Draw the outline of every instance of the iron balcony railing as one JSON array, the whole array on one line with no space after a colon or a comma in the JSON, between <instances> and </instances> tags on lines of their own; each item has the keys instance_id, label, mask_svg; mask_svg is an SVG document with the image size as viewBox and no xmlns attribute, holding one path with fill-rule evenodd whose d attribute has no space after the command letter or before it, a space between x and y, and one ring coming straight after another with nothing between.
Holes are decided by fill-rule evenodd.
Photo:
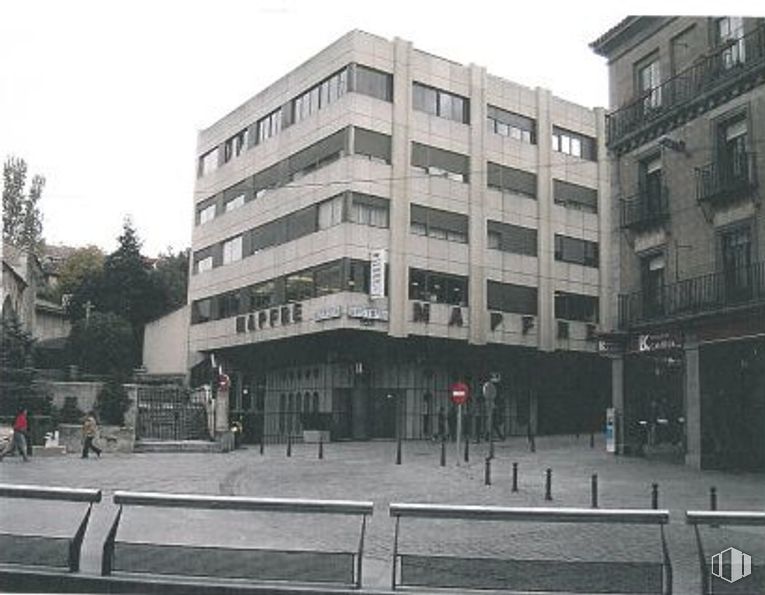
<instances>
[{"instance_id":1,"label":"iron balcony railing","mask_svg":"<svg viewBox=\"0 0 765 595\"><path fill-rule=\"evenodd\" d=\"M757 167L754 153L740 153L727 158L720 158L695 170L696 182L696 196L698 202L725 203L739 198L757 185L756 173Z\"/></svg>"},{"instance_id":2,"label":"iron balcony railing","mask_svg":"<svg viewBox=\"0 0 765 595\"><path fill-rule=\"evenodd\" d=\"M620 223L622 228L638 231L657 225L669 217L668 188L662 183L660 186L649 188L641 188L636 196L620 199Z\"/></svg>"},{"instance_id":3,"label":"iron balcony railing","mask_svg":"<svg viewBox=\"0 0 765 595\"><path fill-rule=\"evenodd\" d=\"M765 25L759 25L756 29L739 39L730 41L719 47L711 54L700 58L695 64L679 73L658 86L646 91L626 105L606 115L607 129L607 142L609 146L616 144L632 133L670 113L676 108L692 102L707 92L743 74L765 66Z\"/></svg>"},{"instance_id":4,"label":"iron balcony railing","mask_svg":"<svg viewBox=\"0 0 765 595\"><path fill-rule=\"evenodd\" d=\"M636 325L667 319L711 313L732 307L752 305L759 303L765 304L765 263L756 263L751 265L708 274L661 286L650 292L638 292L619 295L619 325L622 330Z\"/></svg>"}]
</instances>

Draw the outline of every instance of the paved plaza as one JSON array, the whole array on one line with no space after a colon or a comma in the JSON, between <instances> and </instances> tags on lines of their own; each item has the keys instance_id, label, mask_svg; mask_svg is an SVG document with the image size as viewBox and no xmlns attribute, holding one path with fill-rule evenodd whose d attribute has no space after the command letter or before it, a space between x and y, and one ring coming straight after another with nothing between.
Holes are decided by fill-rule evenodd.
<instances>
[{"instance_id":1,"label":"paved plaza","mask_svg":"<svg viewBox=\"0 0 765 595\"><path fill-rule=\"evenodd\" d=\"M675 593L698 593L700 584L694 531L682 523L684 510L709 508L709 487L716 486L721 510L765 510L765 474L701 472L674 464L608 455L599 439L591 450L588 436L537 437L536 452L530 453L525 438L497 442L490 487L484 484L484 461L488 445L470 443L470 464L456 465L455 444L448 444L447 466L440 467L440 444L428 442L404 442L402 466L395 465L395 442L335 443L324 445L324 459L318 460L316 445L296 444L289 459L284 445L267 445L263 456L255 446L224 454L187 453L112 455L84 460L76 456L36 458L27 463L7 458L0 466L2 483L98 488L105 492L104 502L96 506L85 540L82 572L99 573L102 544L117 508L110 501L114 490L127 490L264 497L372 500L376 510L368 526L364 563L364 587L385 588L390 587L393 522L387 515L387 505L392 502L526 506L561 506L590 507L590 474L598 473L600 508L651 508L651 483L659 484L659 507L670 509L669 546L675 577ZM405 551L472 557L499 555L533 558L656 560L660 554L658 529L644 526L630 531L607 525L566 526L525 523L475 523L404 519L401 528L401 548ZM139 508L126 514L120 529L120 539L282 548L354 549L358 539L359 521L327 519L318 515L282 515L234 512L157 510ZM69 533L77 521L83 505L67 504L76 514L62 513L62 504L6 500L0 510L1 529ZM765 540L760 533L722 529L709 535L708 554L735 544L752 555L755 566L765 559ZM544 500L545 469L553 471L552 503ZM519 492L511 492L511 463L519 464Z\"/></svg>"}]
</instances>

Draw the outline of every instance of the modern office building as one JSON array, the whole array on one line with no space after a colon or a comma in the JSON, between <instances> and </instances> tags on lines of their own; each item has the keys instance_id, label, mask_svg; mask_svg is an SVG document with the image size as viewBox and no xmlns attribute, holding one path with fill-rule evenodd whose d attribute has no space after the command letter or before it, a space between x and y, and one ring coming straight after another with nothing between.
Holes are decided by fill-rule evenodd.
<instances>
[{"instance_id":1,"label":"modern office building","mask_svg":"<svg viewBox=\"0 0 765 595\"><path fill-rule=\"evenodd\" d=\"M609 362L598 357L596 335L607 320L610 215L604 143L604 112L575 105L539 88L531 89L491 75L482 66L466 66L414 49L410 42L352 31L199 134L192 268L190 279L192 378L207 382L209 365L221 366L231 379L231 417L242 419L246 439L298 436L308 413L330 413L333 438L427 437L448 431L454 418L448 398L450 384L461 379L472 387L470 430L486 434L491 411L497 433L588 431L597 428L609 399ZM483 400L481 387L493 378L499 393L493 408Z\"/></svg>"},{"instance_id":2,"label":"modern office building","mask_svg":"<svg viewBox=\"0 0 765 595\"><path fill-rule=\"evenodd\" d=\"M619 299L613 302L613 332L606 343L613 356L613 399L620 416L624 449L676 450L691 466L765 467L765 223L759 179L765 176L765 19L733 17L628 17L591 44L595 52L608 58L611 112L606 116L608 149L611 159L613 210L612 268Z\"/></svg>"}]
</instances>

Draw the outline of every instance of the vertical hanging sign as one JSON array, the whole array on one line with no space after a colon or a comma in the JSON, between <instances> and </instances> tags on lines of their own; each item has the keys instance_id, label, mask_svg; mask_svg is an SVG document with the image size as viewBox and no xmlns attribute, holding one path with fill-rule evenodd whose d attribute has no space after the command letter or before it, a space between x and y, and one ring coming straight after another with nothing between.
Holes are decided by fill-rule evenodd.
<instances>
[{"instance_id":1,"label":"vertical hanging sign","mask_svg":"<svg viewBox=\"0 0 765 595\"><path fill-rule=\"evenodd\" d=\"M386 253L386 249L371 250L370 257L370 298L382 298L385 294L385 275Z\"/></svg>"}]
</instances>

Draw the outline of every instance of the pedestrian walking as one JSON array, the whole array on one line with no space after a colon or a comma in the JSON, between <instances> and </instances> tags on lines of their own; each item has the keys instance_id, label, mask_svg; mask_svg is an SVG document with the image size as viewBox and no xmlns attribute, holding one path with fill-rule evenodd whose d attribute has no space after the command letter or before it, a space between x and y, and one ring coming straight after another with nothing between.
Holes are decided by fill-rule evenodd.
<instances>
[{"instance_id":1,"label":"pedestrian walking","mask_svg":"<svg viewBox=\"0 0 765 595\"><path fill-rule=\"evenodd\" d=\"M98 428L94 413L91 410L86 417L83 423L82 431L83 437L83 448L81 458L88 458L89 451L92 450L99 458L101 455L101 450L93 444L96 437Z\"/></svg>"},{"instance_id":2,"label":"pedestrian walking","mask_svg":"<svg viewBox=\"0 0 765 595\"><path fill-rule=\"evenodd\" d=\"M0 461L7 454L12 453L18 450L22 457L25 463L28 461L27 452L27 445L26 434L28 427L27 410L24 408L20 408L13 423L13 434L11 438L10 450L0 454Z\"/></svg>"}]
</instances>

